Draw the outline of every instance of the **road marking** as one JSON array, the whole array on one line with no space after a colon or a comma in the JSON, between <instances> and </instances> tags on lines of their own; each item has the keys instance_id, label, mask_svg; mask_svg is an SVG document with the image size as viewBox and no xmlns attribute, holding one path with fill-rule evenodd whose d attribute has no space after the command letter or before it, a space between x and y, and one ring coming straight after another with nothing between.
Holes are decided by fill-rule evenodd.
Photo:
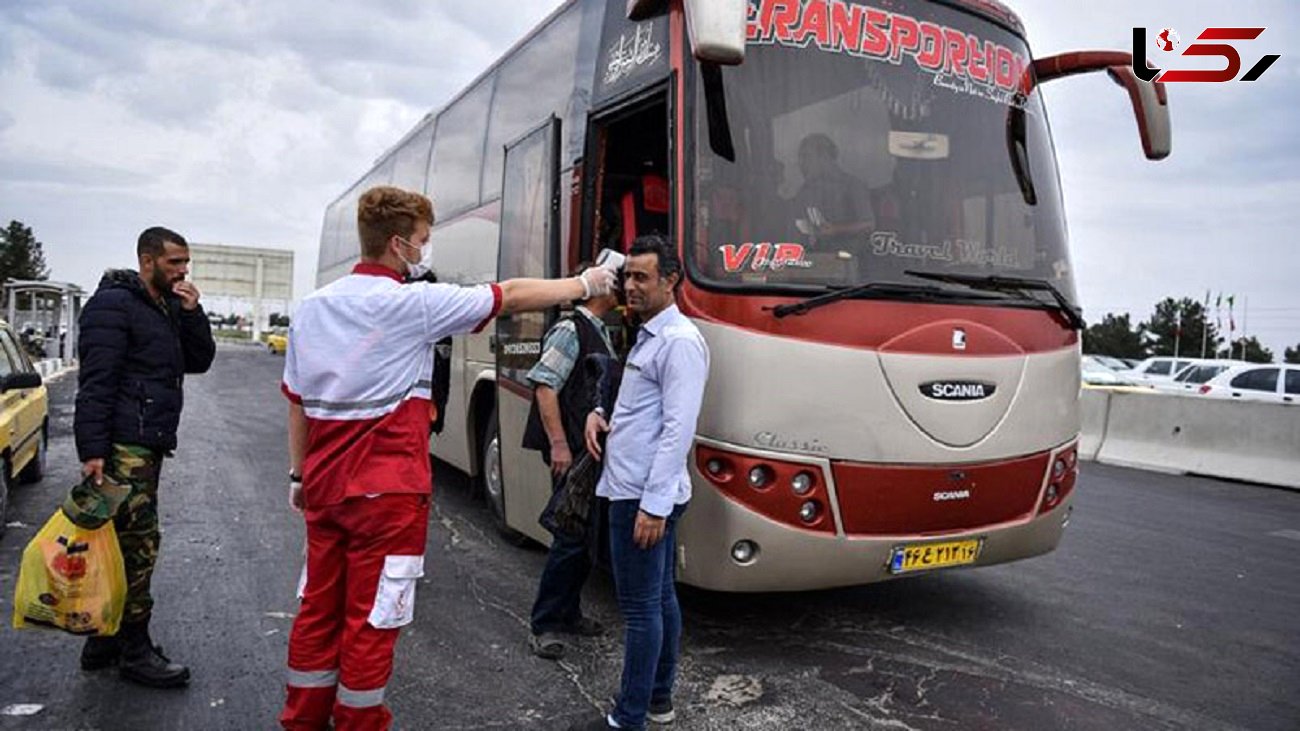
<instances>
[{"instance_id":1,"label":"road marking","mask_svg":"<svg viewBox=\"0 0 1300 731\"><path fill-rule=\"evenodd\" d=\"M1289 529L1285 529L1272 532L1268 535L1275 537L1285 538L1300 541L1300 530Z\"/></svg>"},{"instance_id":2,"label":"road marking","mask_svg":"<svg viewBox=\"0 0 1300 731\"><path fill-rule=\"evenodd\" d=\"M0 708L0 716L28 716L35 715L43 710L44 706L39 704L12 704Z\"/></svg>"}]
</instances>

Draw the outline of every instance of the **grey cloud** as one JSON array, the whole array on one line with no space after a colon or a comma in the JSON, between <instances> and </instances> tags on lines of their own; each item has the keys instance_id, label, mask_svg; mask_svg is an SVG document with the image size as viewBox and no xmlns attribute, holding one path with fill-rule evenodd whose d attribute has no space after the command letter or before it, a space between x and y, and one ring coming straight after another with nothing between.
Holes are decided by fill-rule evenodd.
<instances>
[{"instance_id":1,"label":"grey cloud","mask_svg":"<svg viewBox=\"0 0 1300 731\"><path fill-rule=\"evenodd\" d=\"M0 167L6 180L31 184L52 184L71 187L116 188L132 188L148 182L150 177L139 172L81 161L64 162L6 157L0 159Z\"/></svg>"}]
</instances>

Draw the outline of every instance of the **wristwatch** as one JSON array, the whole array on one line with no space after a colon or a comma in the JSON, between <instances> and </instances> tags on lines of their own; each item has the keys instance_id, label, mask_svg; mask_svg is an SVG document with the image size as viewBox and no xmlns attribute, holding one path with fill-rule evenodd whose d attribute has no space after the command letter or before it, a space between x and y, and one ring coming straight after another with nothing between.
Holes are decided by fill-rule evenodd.
<instances>
[{"instance_id":1,"label":"wristwatch","mask_svg":"<svg viewBox=\"0 0 1300 731\"><path fill-rule=\"evenodd\" d=\"M303 478L301 474L295 473L291 470L289 473L289 478L291 483L296 483L300 484L303 482Z\"/></svg>"},{"instance_id":2,"label":"wristwatch","mask_svg":"<svg viewBox=\"0 0 1300 731\"><path fill-rule=\"evenodd\" d=\"M605 409L600 406L596 406L592 411L603 419L607 416Z\"/></svg>"}]
</instances>

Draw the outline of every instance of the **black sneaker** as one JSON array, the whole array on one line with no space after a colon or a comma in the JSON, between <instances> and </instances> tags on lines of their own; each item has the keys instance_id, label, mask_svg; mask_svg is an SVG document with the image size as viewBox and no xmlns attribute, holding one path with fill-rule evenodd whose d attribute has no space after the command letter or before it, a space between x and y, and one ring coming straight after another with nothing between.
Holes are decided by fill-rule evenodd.
<instances>
[{"instance_id":1,"label":"black sneaker","mask_svg":"<svg viewBox=\"0 0 1300 731\"><path fill-rule=\"evenodd\" d=\"M650 703L647 718L650 722L663 725L670 724L675 720L675 713L671 698L656 701L652 699Z\"/></svg>"}]
</instances>

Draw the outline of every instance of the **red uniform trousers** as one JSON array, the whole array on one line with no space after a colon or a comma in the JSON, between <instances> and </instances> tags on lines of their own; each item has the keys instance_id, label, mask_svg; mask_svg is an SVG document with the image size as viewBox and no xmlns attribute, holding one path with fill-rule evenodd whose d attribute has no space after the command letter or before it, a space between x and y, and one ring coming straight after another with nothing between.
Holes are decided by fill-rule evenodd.
<instances>
[{"instance_id":1,"label":"red uniform trousers","mask_svg":"<svg viewBox=\"0 0 1300 731\"><path fill-rule=\"evenodd\" d=\"M331 716L337 731L387 729L393 718L382 700L392 670L393 652L401 626L412 618L415 585L422 573L430 499L429 494L385 494L374 497L350 498L340 504L305 511L307 527L307 580L301 605L290 635L288 658L288 695L280 721L285 730L327 729Z\"/></svg>"}]
</instances>

